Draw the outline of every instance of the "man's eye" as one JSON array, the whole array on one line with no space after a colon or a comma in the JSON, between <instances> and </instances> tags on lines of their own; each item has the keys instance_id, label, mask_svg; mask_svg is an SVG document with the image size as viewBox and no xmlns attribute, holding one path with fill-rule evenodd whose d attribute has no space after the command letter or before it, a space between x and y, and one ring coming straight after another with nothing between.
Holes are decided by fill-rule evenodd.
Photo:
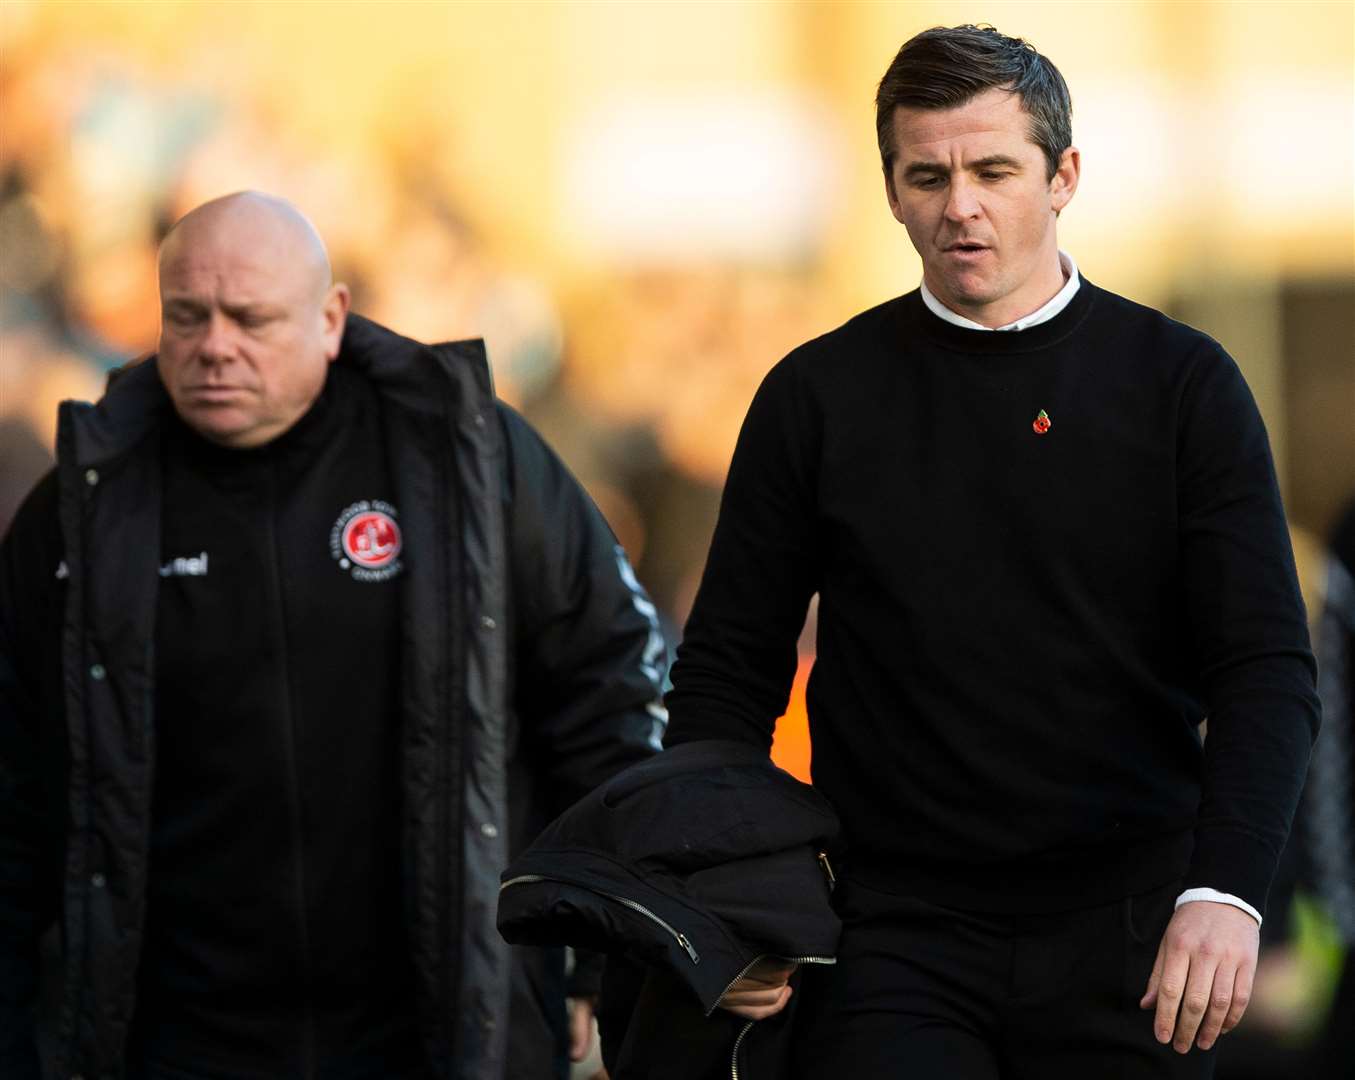
<instances>
[{"instance_id":1,"label":"man's eye","mask_svg":"<svg viewBox=\"0 0 1355 1080\"><path fill-rule=\"evenodd\" d=\"M918 178L914 182L914 186L921 189L932 189L938 187L941 183L940 178L934 176Z\"/></svg>"},{"instance_id":2,"label":"man's eye","mask_svg":"<svg viewBox=\"0 0 1355 1080\"><path fill-rule=\"evenodd\" d=\"M201 315L197 312L181 309L172 309L164 313L164 321L175 327L189 327L201 321Z\"/></svg>"},{"instance_id":3,"label":"man's eye","mask_svg":"<svg viewBox=\"0 0 1355 1080\"><path fill-rule=\"evenodd\" d=\"M987 171L980 174L982 179L986 181L998 181L1004 179L1010 174L1005 172L991 171Z\"/></svg>"}]
</instances>

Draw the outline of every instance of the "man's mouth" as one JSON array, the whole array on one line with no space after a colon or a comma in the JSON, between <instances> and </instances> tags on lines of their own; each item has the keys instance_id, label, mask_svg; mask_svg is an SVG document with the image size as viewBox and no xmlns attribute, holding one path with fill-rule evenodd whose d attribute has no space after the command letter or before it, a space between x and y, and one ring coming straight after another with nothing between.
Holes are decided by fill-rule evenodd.
<instances>
[{"instance_id":1,"label":"man's mouth","mask_svg":"<svg viewBox=\"0 0 1355 1080\"><path fill-rule=\"evenodd\" d=\"M951 261L952 265L968 266L977 266L983 262L992 249L983 244L968 242L962 242L946 246L944 253Z\"/></svg>"}]
</instances>

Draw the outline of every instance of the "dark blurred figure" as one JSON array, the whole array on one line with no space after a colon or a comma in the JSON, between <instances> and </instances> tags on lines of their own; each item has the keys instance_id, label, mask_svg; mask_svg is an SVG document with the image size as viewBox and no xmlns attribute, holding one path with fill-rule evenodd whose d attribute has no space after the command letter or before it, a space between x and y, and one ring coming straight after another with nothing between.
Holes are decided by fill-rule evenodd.
<instances>
[{"instance_id":1,"label":"dark blurred figure","mask_svg":"<svg viewBox=\"0 0 1355 1080\"><path fill-rule=\"evenodd\" d=\"M7 530L24 498L38 480L51 466L52 457L29 426L16 416L0 416L0 534Z\"/></svg>"},{"instance_id":2,"label":"dark blurred figure","mask_svg":"<svg viewBox=\"0 0 1355 1080\"><path fill-rule=\"evenodd\" d=\"M1266 920L1261 929L1261 948L1252 1013L1248 1024L1220 1046L1217 1080L1285 1080L1300 1076L1314 1080L1347 1080L1355 1075L1355 969L1350 950L1355 941L1355 708L1355 503L1351 503L1331 537L1325 568L1324 601L1317 634L1318 688L1323 704L1323 729L1312 754L1304 795L1271 890ZM1297 948L1294 899L1301 894L1315 898L1332 922L1345 952L1335 994L1320 1021L1309 1015L1316 992L1304 982L1313 978Z\"/></svg>"},{"instance_id":3,"label":"dark blurred figure","mask_svg":"<svg viewBox=\"0 0 1355 1080\"><path fill-rule=\"evenodd\" d=\"M1314 886L1335 924L1345 949L1342 970L1325 1028L1317 1042L1310 1077L1355 1078L1355 502L1350 503L1330 541L1324 605L1318 639L1319 687L1324 709L1324 729L1311 760L1306 810Z\"/></svg>"}]
</instances>

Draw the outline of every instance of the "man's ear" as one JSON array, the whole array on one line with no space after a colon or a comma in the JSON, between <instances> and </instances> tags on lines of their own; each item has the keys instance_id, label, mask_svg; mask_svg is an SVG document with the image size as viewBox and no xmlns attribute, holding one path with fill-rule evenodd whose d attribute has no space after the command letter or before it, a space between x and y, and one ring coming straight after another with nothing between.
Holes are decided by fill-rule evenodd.
<instances>
[{"instance_id":1,"label":"man's ear","mask_svg":"<svg viewBox=\"0 0 1355 1080\"><path fill-rule=\"evenodd\" d=\"M892 162L884 167L883 172L887 200L893 215L900 224L905 224L901 207L899 203L892 173Z\"/></svg>"},{"instance_id":2,"label":"man's ear","mask_svg":"<svg viewBox=\"0 0 1355 1080\"><path fill-rule=\"evenodd\" d=\"M1069 146L1062 153L1058 167L1050 183L1051 206L1056 215L1071 201L1077 188L1080 175L1080 153L1076 147Z\"/></svg>"},{"instance_id":3,"label":"man's ear","mask_svg":"<svg viewBox=\"0 0 1355 1080\"><path fill-rule=\"evenodd\" d=\"M341 283L335 283L328 291L322 304L321 314L326 358L332 362L339 353L351 300L349 288Z\"/></svg>"}]
</instances>

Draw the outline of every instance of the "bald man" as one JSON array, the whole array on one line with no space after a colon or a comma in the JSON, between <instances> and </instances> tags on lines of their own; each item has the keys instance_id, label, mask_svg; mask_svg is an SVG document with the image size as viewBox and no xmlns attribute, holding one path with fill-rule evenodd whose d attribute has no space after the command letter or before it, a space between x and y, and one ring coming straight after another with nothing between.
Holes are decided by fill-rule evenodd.
<instances>
[{"instance_id":1,"label":"bald man","mask_svg":"<svg viewBox=\"0 0 1355 1080\"><path fill-rule=\"evenodd\" d=\"M557 954L506 950L493 926L499 868L542 824L611 773L657 750L665 713L658 701L663 646L653 611L605 523L561 463L520 417L494 399L480 341L423 346L349 313L348 289L333 282L322 239L293 205L260 193L240 193L198 207L170 231L159 254L162 328L158 354L118 376L98 405L62 405L57 466L31 493L0 548L0 1076L37 1076L38 939L55 924L64 948L47 1042L49 1075L189 1080L224 1077L388 1078L561 1076L569 1068L564 973Z\"/></svg>"},{"instance_id":2,"label":"bald man","mask_svg":"<svg viewBox=\"0 0 1355 1080\"><path fill-rule=\"evenodd\" d=\"M250 448L268 443L292 427L320 395L330 362L338 355L349 303L347 286L333 283L326 250L316 230L294 207L282 200L253 192L212 201L186 215L164 239L159 260L162 326L158 363L162 381L180 417L206 439L225 447ZM249 345L236 349L237 339Z\"/></svg>"}]
</instances>

